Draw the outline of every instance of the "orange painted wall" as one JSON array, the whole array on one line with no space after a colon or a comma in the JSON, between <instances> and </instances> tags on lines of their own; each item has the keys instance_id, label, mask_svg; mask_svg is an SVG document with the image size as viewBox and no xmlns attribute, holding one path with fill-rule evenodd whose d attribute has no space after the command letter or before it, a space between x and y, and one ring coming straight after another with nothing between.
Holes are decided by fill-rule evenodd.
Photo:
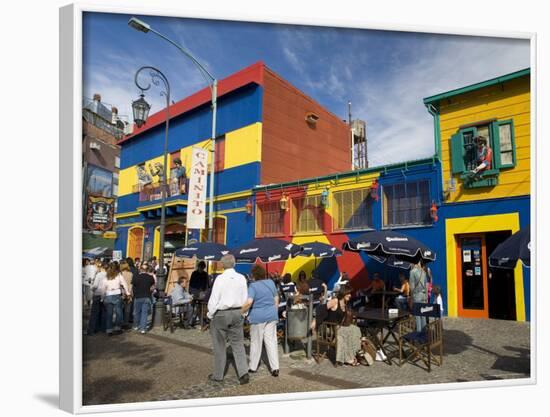
<instances>
[{"instance_id":1,"label":"orange painted wall","mask_svg":"<svg viewBox=\"0 0 550 417\"><path fill-rule=\"evenodd\" d=\"M261 184L277 183L351 170L350 133L347 123L325 109L318 103L300 91L268 68L264 66L264 80ZM305 119L308 112L314 113L320 117L314 126L308 124Z\"/></svg>"}]
</instances>

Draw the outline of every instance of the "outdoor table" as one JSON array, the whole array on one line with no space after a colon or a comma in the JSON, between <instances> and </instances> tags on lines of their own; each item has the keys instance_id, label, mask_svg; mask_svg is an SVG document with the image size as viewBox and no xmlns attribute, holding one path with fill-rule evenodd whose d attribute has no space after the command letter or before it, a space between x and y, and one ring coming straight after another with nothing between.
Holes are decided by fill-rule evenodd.
<instances>
[{"instance_id":1,"label":"outdoor table","mask_svg":"<svg viewBox=\"0 0 550 417\"><path fill-rule=\"evenodd\" d=\"M401 293L397 291L387 290L375 290L371 292L371 295L381 295L382 297L382 304L381 308L385 310L386 304L386 297L395 297L401 294Z\"/></svg>"},{"instance_id":2,"label":"outdoor table","mask_svg":"<svg viewBox=\"0 0 550 417\"><path fill-rule=\"evenodd\" d=\"M355 313L356 319L367 321L365 325L360 325L360 327L364 327L371 336L376 346L376 348L382 351L386 357L386 362L390 365L392 364L390 356L384 347L390 335L392 336L396 343L399 343L394 331L395 328L399 321L407 317L409 313L403 310L398 310L397 314L390 315L387 309L371 309ZM378 336L378 330L382 330L379 338ZM384 329L388 330L387 333L384 337Z\"/></svg>"}]
</instances>

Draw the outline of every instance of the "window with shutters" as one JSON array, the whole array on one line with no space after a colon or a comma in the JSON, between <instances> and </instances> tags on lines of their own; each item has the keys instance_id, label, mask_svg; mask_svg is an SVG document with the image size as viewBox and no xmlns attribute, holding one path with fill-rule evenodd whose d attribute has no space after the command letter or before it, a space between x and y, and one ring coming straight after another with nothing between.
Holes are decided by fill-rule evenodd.
<instances>
[{"instance_id":1,"label":"window with shutters","mask_svg":"<svg viewBox=\"0 0 550 417\"><path fill-rule=\"evenodd\" d=\"M256 210L257 234L258 237L279 236L283 234L284 228L284 217L285 211L281 209L278 201L259 203Z\"/></svg>"},{"instance_id":2,"label":"window with shutters","mask_svg":"<svg viewBox=\"0 0 550 417\"><path fill-rule=\"evenodd\" d=\"M314 196L310 196L301 198L292 199L292 228L293 234L302 233L308 233L321 232L323 231L324 217L324 210L321 204L321 195Z\"/></svg>"},{"instance_id":3,"label":"window with shutters","mask_svg":"<svg viewBox=\"0 0 550 417\"><path fill-rule=\"evenodd\" d=\"M335 231L342 230L373 229L373 207L374 201L370 194L370 188L359 189L339 192L334 192L334 196L333 217L334 215L333 226Z\"/></svg>"},{"instance_id":4,"label":"window with shutters","mask_svg":"<svg viewBox=\"0 0 550 417\"><path fill-rule=\"evenodd\" d=\"M516 167L516 153L514 135L513 120L507 120L501 121L493 120L486 122L469 125L461 128L458 132L451 136L450 146L451 156L451 171L453 175L458 175L463 179L465 188L473 188L497 185L500 170ZM492 157L490 169L482 170L478 176L472 176L472 172L480 163L478 158L477 143L475 138L480 136L486 138L488 146L492 149Z\"/></svg>"},{"instance_id":5,"label":"window with shutters","mask_svg":"<svg viewBox=\"0 0 550 417\"><path fill-rule=\"evenodd\" d=\"M430 189L428 180L409 182L383 186L383 227L408 226L432 224L432 220L430 216Z\"/></svg>"}]
</instances>

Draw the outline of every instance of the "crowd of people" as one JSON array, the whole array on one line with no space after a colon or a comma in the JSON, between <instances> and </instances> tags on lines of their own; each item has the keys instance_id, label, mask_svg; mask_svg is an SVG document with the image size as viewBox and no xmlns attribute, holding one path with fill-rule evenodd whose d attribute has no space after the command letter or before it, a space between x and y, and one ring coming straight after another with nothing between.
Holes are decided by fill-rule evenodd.
<instances>
[{"instance_id":1,"label":"crowd of people","mask_svg":"<svg viewBox=\"0 0 550 417\"><path fill-rule=\"evenodd\" d=\"M95 260L84 258L82 272L83 294L84 305L90 307L88 324L86 334L93 335L99 332L105 332L110 336L122 333L123 330L132 328L141 333L147 333L149 317L152 311L151 307L155 300L157 275L161 267L155 257L149 262L127 258L121 261ZM167 271L166 264L163 271Z\"/></svg>"},{"instance_id":2,"label":"crowd of people","mask_svg":"<svg viewBox=\"0 0 550 417\"><path fill-rule=\"evenodd\" d=\"M360 330L353 322L352 310L356 309L356 301L376 307L379 301L377 296L385 291L392 291L396 296L391 306L404 310L410 309L413 303L436 302L443 313L441 289L433 284L430 268L421 262L412 264L409 273L399 272L399 286L389 286L375 271L367 287L353 290L347 273L342 273L330 292L327 285L314 270L309 279L305 271L300 271L294 283L291 274L268 273L261 265L253 265L250 274L242 275L235 270L235 258L229 254L219 261L225 271L214 278L207 273L205 261L198 262L196 270L188 277L184 275L178 278L169 294L173 311L182 314L182 326L186 329L192 328L199 317L195 300L207 301L207 312L214 355L213 373L208 377L215 381L223 380L227 361L226 344L230 344L240 384L249 383L249 373L257 372L264 347L271 374L276 378L279 374L277 327L289 309L307 308L304 300L310 295L315 309L314 319L310 326L315 332L324 321L338 324L336 360L339 364L352 366L372 364L363 357L365 340ZM91 305L87 334L92 335L103 330L109 335L121 333L124 328L146 333L156 290L156 277L160 268L155 258L149 262L127 258L120 262L94 261L85 259L83 265L83 299ZM248 359L244 346L244 322L250 324L250 351ZM418 331L426 325L424 317L416 317Z\"/></svg>"}]
</instances>

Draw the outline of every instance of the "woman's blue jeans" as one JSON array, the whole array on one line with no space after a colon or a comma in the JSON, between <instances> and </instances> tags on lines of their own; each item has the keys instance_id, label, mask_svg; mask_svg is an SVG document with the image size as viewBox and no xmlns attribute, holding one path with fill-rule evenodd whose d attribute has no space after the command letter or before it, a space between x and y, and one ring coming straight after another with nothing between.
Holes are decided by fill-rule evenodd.
<instances>
[{"instance_id":1,"label":"woman's blue jeans","mask_svg":"<svg viewBox=\"0 0 550 417\"><path fill-rule=\"evenodd\" d=\"M114 326L114 330L120 330L122 325L123 317L123 312L121 295L111 295L104 298L104 304L106 311L107 318L106 323L106 327L107 333L111 333ZM115 314L115 318L113 321L113 312Z\"/></svg>"}]
</instances>

